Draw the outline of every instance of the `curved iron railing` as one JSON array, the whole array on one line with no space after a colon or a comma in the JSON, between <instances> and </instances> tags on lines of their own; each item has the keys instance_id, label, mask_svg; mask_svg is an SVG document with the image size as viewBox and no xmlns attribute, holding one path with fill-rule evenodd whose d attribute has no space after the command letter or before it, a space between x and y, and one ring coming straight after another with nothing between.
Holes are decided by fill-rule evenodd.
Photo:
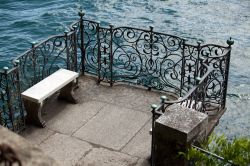
<instances>
[{"instance_id":1,"label":"curved iron railing","mask_svg":"<svg viewBox=\"0 0 250 166\"><path fill-rule=\"evenodd\" d=\"M77 29L77 41L81 54L77 55L83 64L81 69L83 73L89 73L98 76L98 82L104 81L109 82L111 86L116 82L127 82L164 91L171 93L176 94L180 97L184 96L192 87L196 85L196 78L204 74L206 69L202 67L201 62L203 59L207 59L207 65L213 66L214 70L213 74L209 77L206 99L207 110L219 110L225 108L229 66L232 41L230 39L227 47L211 44L202 45L199 43L195 45L188 44L187 41L179 37L154 31L152 26L148 30L129 27L115 27L111 25L108 27L101 27L99 22L92 21L83 19L83 13L80 13L80 21L74 23L70 27Z\"/></svg>"},{"instance_id":2,"label":"curved iron railing","mask_svg":"<svg viewBox=\"0 0 250 166\"><path fill-rule=\"evenodd\" d=\"M66 68L70 70L76 71L78 70L77 61L77 57L76 32L74 29L69 32L67 32L63 35L58 35L50 37L43 41L38 44L33 43L31 49L30 49L14 59L13 58L13 62L14 68L10 69L6 67L0 73L0 93L1 97L0 104L0 124L16 132L21 131L25 126L25 112L22 101L20 95L23 91L30 87L59 69L60 68Z\"/></svg>"},{"instance_id":3,"label":"curved iron railing","mask_svg":"<svg viewBox=\"0 0 250 166\"><path fill-rule=\"evenodd\" d=\"M76 35L75 31L70 31L72 32L67 32L63 35L58 35L50 37L43 41L38 44L32 43L32 48L24 53L13 60L14 65L18 65L20 73L21 81L21 91L25 90L40 81L54 72L61 68L66 68L77 72L76 45L75 46L76 39Z\"/></svg>"},{"instance_id":4,"label":"curved iron railing","mask_svg":"<svg viewBox=\"0 0 250 166\"><path fill-rule=\"evenodd\" d=\"M72 70L97 76L99 83L103 81L110 83L111 86L117 82L126 82L174 94L179 97L183 98L177 102L186 101L187 103L187 98L197 101L202 97L202 111L220 110L225 107L227 85L232 41L228 40L228 47L211 44L202 45L199 43L195 45L188 44L186 40L179 37L163 33L155 32L153 27L146 29L142 29L123 26L124 27L115 27L111 25L108 27L101 27L99 22L87 20L83 18L84 14L79 12L80 20L74 23L70 27L70 32L65 32L65 34L53 36L38 44L32 44L32 48L27 51L13 60L16 73L15 77L19 80L14 82L19 84L19 90L14 90L10 92L20 97L20 92L28 88L41 80L60 68L66 68ZM5 114L11 112L12 108L6 109L8 104L4 101L11 103L11 99L4 97L0 101L0 119L1 125L7 119L14 119ZM20 98L16 100L20 107L15 109L24 112ZM213 67L213 71L207 74L209 70L207 66ZM1 91L5 88L4 84L0 84ZM170 101L169 102L176 103L176 101ZM5 76L3 71L1 75Z\"/></svg>"}]
</instances>

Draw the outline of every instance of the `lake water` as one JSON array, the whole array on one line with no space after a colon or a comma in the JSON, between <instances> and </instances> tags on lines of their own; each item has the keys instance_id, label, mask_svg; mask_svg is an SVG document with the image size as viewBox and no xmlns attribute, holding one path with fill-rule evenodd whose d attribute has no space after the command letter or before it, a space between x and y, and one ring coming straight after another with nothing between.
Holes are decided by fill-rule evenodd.
<instances>
[{"instance_id":1,"label":"lake water","mask_svg":"<svg viewBox=\"0 0 250 166\"><path fill-rule=\"evenodd\" d=\"M63 33L72 22L78 19L77 11L82 8L86 14L84 18L99 21L104 25L111 23L116 26L126 25L145 29L150 26L154 26L156 31L168 33L189 39L193 39L200 40L205 43L213 43L226 45L226 40L232 37L235 42L232 52L227 103L228 109L221 120L219 126L215 129L216 133L223 133L231 138L241 135L250 137L250 53L250 0L169 0L165 1L159 0L66 0L0 0L0 67L9 65L10 60L21 53L30 48L32 41L40 41L51 35Z\"/></svg>"}]
</instances>

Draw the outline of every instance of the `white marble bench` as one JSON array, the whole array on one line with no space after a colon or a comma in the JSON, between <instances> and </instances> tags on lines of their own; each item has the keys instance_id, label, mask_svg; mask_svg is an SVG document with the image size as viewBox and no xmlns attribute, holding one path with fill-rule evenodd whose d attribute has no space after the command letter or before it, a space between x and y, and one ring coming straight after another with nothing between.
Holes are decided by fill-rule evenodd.
<instances>
[{"instance_id":1,"label":"white marble bench","mask_svg":"<svg viewBox=\"0 0 250 166\"><path fill-rule=\"evenodd\" d=\"M60 69L54 73L33 86L28 89L22 93L21 94L27 114L26 121L33 124L43 127L47 126L46 125L45 121L42 119L41 115L41 111L43 104L44 100L60 90L60 93L58 97L61 99L65 99L73 103L77 103L77 102L73 95L73 86L74 82L79 75L79 73L78 73L64 69Z\"/></svg>"}]
</instances>

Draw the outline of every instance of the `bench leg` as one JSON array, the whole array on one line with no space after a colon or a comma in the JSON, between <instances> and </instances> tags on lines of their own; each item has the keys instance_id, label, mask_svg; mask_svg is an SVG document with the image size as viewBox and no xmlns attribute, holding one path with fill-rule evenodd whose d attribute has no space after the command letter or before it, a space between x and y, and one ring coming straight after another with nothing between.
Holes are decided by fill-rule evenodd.
<instances>
[{"instance_id":1,"label":"bench leg","mask_svg":"<svg viewBox=\"0 0 250 166\"><path fill-rule=\"evenodd\" d=\"M79 102L77 100L74 96L74 91L73 93L74 86L74 82L72 82L68 84L60 90L60 95L59 93L58 99L63 99L75 104Z\"/></svg>"},{"instance_id":2,"label":"bench leg","mask_svg":"<svg viewBox=\"0 0 250 166\"><path fill-rule=\"evenodd\" d=\"M29 123L37 125L37 126L45 128L46 124L41 115L41 111L42 109L43 103L36 103L31 101L25 100L24 101L24 105L27 112L27 116L26 119L27 123Z\"/></svg>"}]
</instances>

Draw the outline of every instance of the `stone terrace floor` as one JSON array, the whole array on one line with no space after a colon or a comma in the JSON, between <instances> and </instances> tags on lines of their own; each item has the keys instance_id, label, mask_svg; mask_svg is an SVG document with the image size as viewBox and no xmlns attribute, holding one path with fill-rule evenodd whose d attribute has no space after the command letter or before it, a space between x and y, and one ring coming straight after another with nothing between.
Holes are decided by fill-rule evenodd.
<instances>
[{"instance_id":1,"label":"stone terrace floor","mask_svg":"<svg viewBox=\"0 0 250 166\"><path fill-rule=\"evenodd\" d=\"M95 79L91 77L86 76L79 78L79 87L75 91L75 95L79 100L79 104L72 104L56 99L56 95L47 100L43 112L43 116L47 123L46 128L40 128L33 126L28 126L25 131L20 134L31 142L39 146L45 153L58 161L61 165L70 166L68 165L87 166L150 166L148 159L150 155L151 137L149 133L151 126L151 104L160 102L160 97L162 94L155 92L126 85L119 85L115 84L112 88L108 85L97 85Z\"/></svg>"}]
</instances>

